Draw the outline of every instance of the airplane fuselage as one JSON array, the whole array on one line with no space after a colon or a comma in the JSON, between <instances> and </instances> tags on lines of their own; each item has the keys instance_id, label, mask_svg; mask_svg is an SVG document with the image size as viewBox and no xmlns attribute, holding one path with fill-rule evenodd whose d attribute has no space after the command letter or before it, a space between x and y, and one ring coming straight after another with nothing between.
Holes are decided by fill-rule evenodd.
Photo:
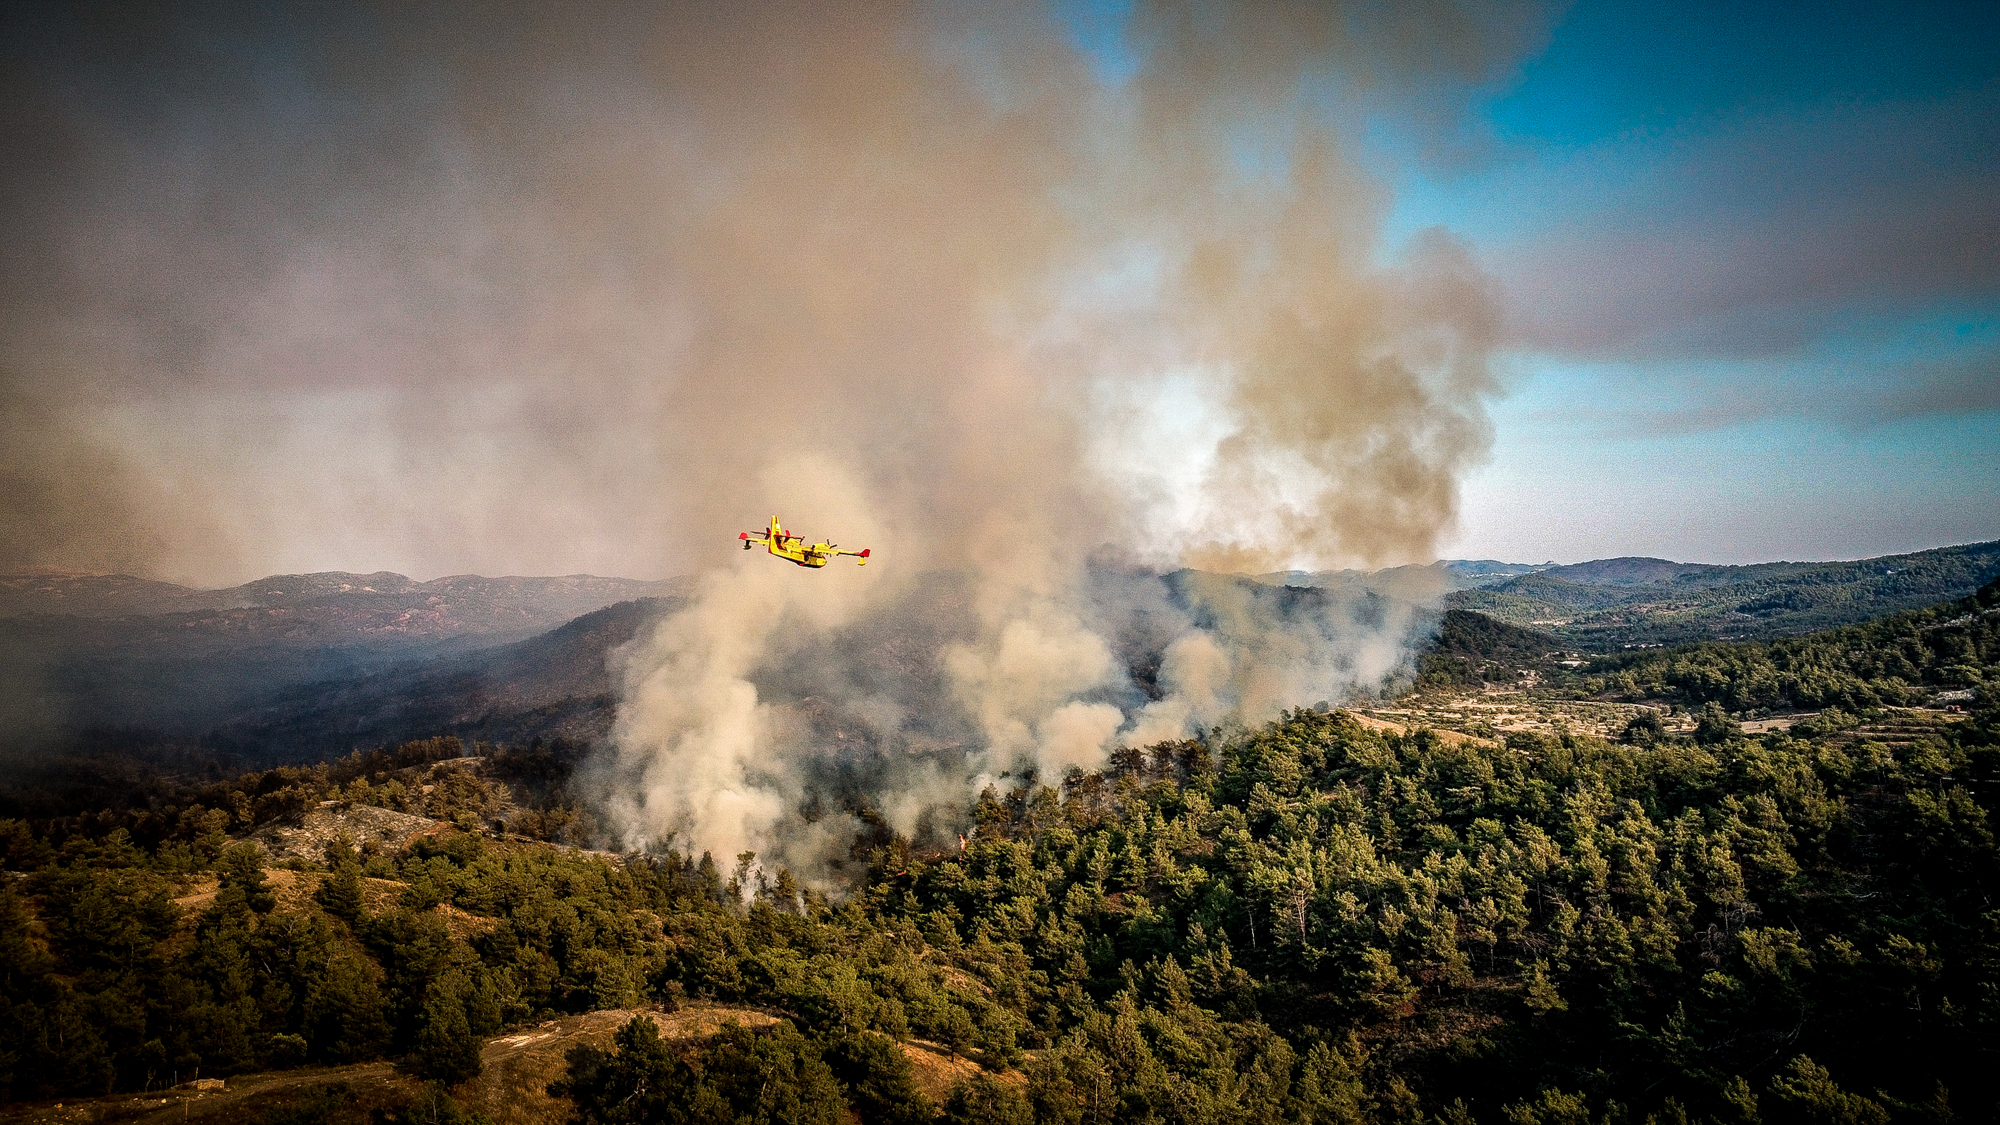
<instances>
[{"instance_id":1,"label":"airplane fuselage","mask_svg":"<svg viewBox=\"0 0 2000 1125\"><path fill-rule=\"evenodd\" d=\"M823 568L837 555L850 555L856 557L859 565L865 565L870 553L867 549L859 552L843 551L831 542L806 543L803 538L783 530L778 517L774 516L766 532L761 536L753 536L747 532L738 534L746 551L759 544L766 546L768 553L802 567Z\"/></svg>"}]
</instances>

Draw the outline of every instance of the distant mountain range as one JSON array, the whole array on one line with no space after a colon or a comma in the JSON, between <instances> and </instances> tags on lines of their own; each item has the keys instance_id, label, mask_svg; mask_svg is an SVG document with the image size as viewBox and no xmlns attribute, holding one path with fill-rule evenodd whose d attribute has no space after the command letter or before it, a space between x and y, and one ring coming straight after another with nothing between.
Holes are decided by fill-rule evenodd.
<instances>
[{"instance_id":1,"label":"distant mountain range","mask_svg":"<svg viewBox=\"0 0 2000 1125\"><path fill-rule=\"evenodd\" d=\"M531 638L612 603L677 594L686 580L655 582L581 575L550 577L453 576L422 582L383 572L274 576L228 589L207 591L127 576L37 573L0 576L0 751L29 749L74 731L138 729L181 737L198 735L277 692L307 685L347 682L395 666Z\"/></svg>"},{"instance_id":2,"label":"distant mountain range","mask_svg":"<svg viewBox=\"0 0 2000 1125\"><path fill-rule=\"evenodd\" d=\"M125 576L34 574L0 576L0 764L25 752L88 743L199 745L244 760L311 760L363 746L436 732L497 741L560 736L587 740L604 733L616 706L606 656L687 596L688 579L653 582L587 576L544 578L457 576L419 583L397 574L279 575L225 590L205 591ZM1453 559L1421 567L1261 576L1265 586L1314 587L1334 598L1386 599L1472 613L1533 633L1503 633L1523 649L1604 652L1722 638L1769 638L1850 623L1964 596L2000 574L2000 541L1849 562L1722 566L1625 557L1567 565ZM884 677L906 686L929 674L928 656L961 626L963 591L948 582L913 586L905 610L838 642L883 654ZM773 680L805 699L827 663L807 648L772 669ZM1162 640L1139 631L1116 645L1143 686ZM1489 639L1495 627L1457 618L1458 632Z\"/></svg>"},{"instance_id":3,"label":"distant mountain range","mask_svg":"<svg viewBox=\"0 0 2000 1125\"><path fill-rule=\"evenodd\" d=\"M399 664L343 680L300 685L277 691L208 731L204 740L211 748L248 760L314 760L418 736L451 733L470 741L521 742L540 737L588 742L606 733L614 714L616 685L607 660L613 651L686 601L678 596L621 602L581 616L557 628L525 640Z\"/></svg>"},{"instance_id":4,"label":"distant mountain range","mask_svg":"<svg viewBox=\"0 0 2000 1125\"><path fill-rule=\"evenodd\" d=\"M186 615L175 622L180 628L237 630L246 621L311 622L306 628L337 633L347 629L429 636L488 635L538 631L615 602L676 593L687 580L648 581L581 575L554 577L487 577L463 574L419 582L395 573L354 574L339 572L272 576L228 589L202 590L130 576L43 572L0 576L0 618L60 616L100 619Z\"/></svg>"},{"instance_id":5,"label":"distant mountain range","mask_svg":"<svg viewBox=\"0 0 2000 1125\"><path fill-rule=\"evenodd\" d=\"M1429 564L1413 564L1369 571L1350 569L1335 571L1285 571L1256 576L1256 580L1267 584L1298 587L1366 589L1384 596L1399 596L1411 600L1427 600L1455 590L1503 581L1556 567L1554 562L1538 564L1504 562L1493 560L1442 560Z\"/></svg>"},{"instance_id":6,"label":"distant mountain range","mask_svg":"<svg viewBox=\"0 0 2000 1125\"><path fill-rule=\"evenodd\" d=\"M1638 646L1685 644L1714 639L1768 639L1843 625L1969 595L2000 573L2000 542L1988 542L1845 562L1779 562L1738 566L1684 563L1652 558L1627 557L1556 566L1526 567L1509 575L1497 567L1478 575L1453 563L1439 564L1464 583L1444 599L1447 607L1479 612L1509 624L1541 629L1580 648L1603 652Z\"/></svg>"}]
</instances>

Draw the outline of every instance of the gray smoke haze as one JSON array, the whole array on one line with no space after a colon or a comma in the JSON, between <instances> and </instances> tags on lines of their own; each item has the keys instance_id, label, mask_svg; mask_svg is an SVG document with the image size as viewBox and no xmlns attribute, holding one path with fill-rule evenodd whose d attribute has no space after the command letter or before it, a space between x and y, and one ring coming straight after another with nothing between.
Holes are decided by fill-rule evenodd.
<instances>
[{"instance_id":1,"label":"gray smoke haze","mask_svg":"<svg viewBox=\"0 0 2000 1125\"><path fill-rule=\"evenodd\" d=\"M213 583L279 570L704 572L696 605L620 656L628 687L607 782L627 837L809 858L841 822L796 814L832 773L903 829L1002 770L1096 765L1115 742L1170 737L1350 692L1396 666L1407 622L1349 599L1288 606L1142 575L1181 567L1247 572L1422 561L1454 519L1458 478L1485 454L1497 301L1478 266L1442 231L1384 247L1386 196L1352 154L1367 113L1450 116L1451 94L1506 68L1542 27L1534 11L1440 3L1357 8L1302 4L1139 4L1129 16L1132 73L1101 80L1057 9L1025 5L439 5L344 9L20 9L7 32L4 311L0 388L8 450L0 564L114 568ZM875 549L873 565L804 573L764 556L714 553L776 511L797 531ZM867 635L899 654L895 682L876 682Z\"/></svg>"}]
</instances>

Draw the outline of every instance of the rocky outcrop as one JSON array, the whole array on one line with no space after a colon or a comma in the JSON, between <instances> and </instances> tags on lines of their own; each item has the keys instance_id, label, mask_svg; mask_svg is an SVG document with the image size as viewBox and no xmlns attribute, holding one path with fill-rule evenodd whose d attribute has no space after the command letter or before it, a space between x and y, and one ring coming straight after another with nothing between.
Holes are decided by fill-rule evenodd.
<instances>
[{"instance_id":1,"label":"rocky outcrop","mask_svg":"<svg viewBox=\"0 0 2000 1125\"><path fill-rule=\"evenodd\" d=\"M261 845L274 861L301 859L324 864L328 847L344 835L358 849L373 842L381 852L394 854L420 836L452 829L448 822L345 801L326 801L300 815L262 825L242 839Z\"/></svg>"}]
</instances>

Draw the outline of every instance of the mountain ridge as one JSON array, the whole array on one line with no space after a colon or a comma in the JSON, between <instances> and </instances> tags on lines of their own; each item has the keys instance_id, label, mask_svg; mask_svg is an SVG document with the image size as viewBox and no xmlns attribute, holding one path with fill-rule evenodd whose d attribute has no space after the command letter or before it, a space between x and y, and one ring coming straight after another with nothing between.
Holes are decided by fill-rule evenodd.
<instances>
[{"instance_id":1,"label":"mountain ridge","mask_svg":"<svg viewBox=\"0 0 2000 1125\"><path fill-rule=\"evenodd\" d=\"M248 753L317 753L433 728L493 740L545 730L586 739L605 727L603 653L632 636L634 609L585 621L611 606L641 605L655 612L690 592L692 580L454 575L421 582L386 571L275 575L219 591L197 591L126 575L0 574L0 708L9 749L20 751L81 730L145 732L176 738L209 738ZM1337 599L1370 599L1479 614L1535 635L1516 637L1525 667L1557 650L1601 653L1714 640L1771 638L1845 624L1966 595L2000 573L2000 541L1845 562L1718 565L1631 556L1569 564L1458 560L1369 572L1269 575L1237 580L1265 587L1312 586ZM1156 669L1144 653L1165 643L1135 619L1116 643L1142 690ZM774 668L772 674L806 685L817 664ZM588 646L593 667L576 672L578 656L563 638ZM945 589L918 585L910 598L949 601ZM865 644L886 653L902 648L872 633ZM925 618L933 632L958 628L935 613ZM1449 674L1473 675L1469 662Z\"/></svg>"},{"instance_id":2,"label":"mountain ridge","mask_svg":"<svg viewBox=\"0 0 2000 1125\"><path fill-rule=\"evenodd\" d=\"M674 593L685 587L688 579L642 580L581 574L537 576L459 574L419 582L392 571L361 573L338 571L270 575L235 586L207 590L123 574L96 574L39 570L0 574L0 618L38 616L117 618L328 604L385 607L415 597L431 599L486 599L500 605L549 607L542 614L569 612L570 617L616 601Z\"/></svg>"},{"instance_id":3,"label":"mountain ridge","mask_svg":"<svg viewBox=\"0 0 2000 1125\"><path fill-rule=\"evenodd\" d=\"M276 692L307 685L351 682L389 667L526 640L614 603L674 595L688 587L686 578L654 582L580 575L546 578L449 576L420 583L387 571L368 574L341 572L271 576L224 590L198 591L129 576L0 575L0 749L22 752L79 729L141 729L192 737Z\"/></svg>"},{"instance_id":4,"label":"mountain ridge","mask_svg":"<svg viewBox=\"0 0 2000 1125\"><path fill-rule=\"evenodd\" d=\"M1477 611L1509 624L1546 630L1571 645L1603 651L1717 640L1773 638L1833 627L1967 596L2000 573L2000 540L1847 561L1721 565L1632 557L1558 566L1465 586L1444 596L1446 608Z\"/></svg>"}]
</instances>

